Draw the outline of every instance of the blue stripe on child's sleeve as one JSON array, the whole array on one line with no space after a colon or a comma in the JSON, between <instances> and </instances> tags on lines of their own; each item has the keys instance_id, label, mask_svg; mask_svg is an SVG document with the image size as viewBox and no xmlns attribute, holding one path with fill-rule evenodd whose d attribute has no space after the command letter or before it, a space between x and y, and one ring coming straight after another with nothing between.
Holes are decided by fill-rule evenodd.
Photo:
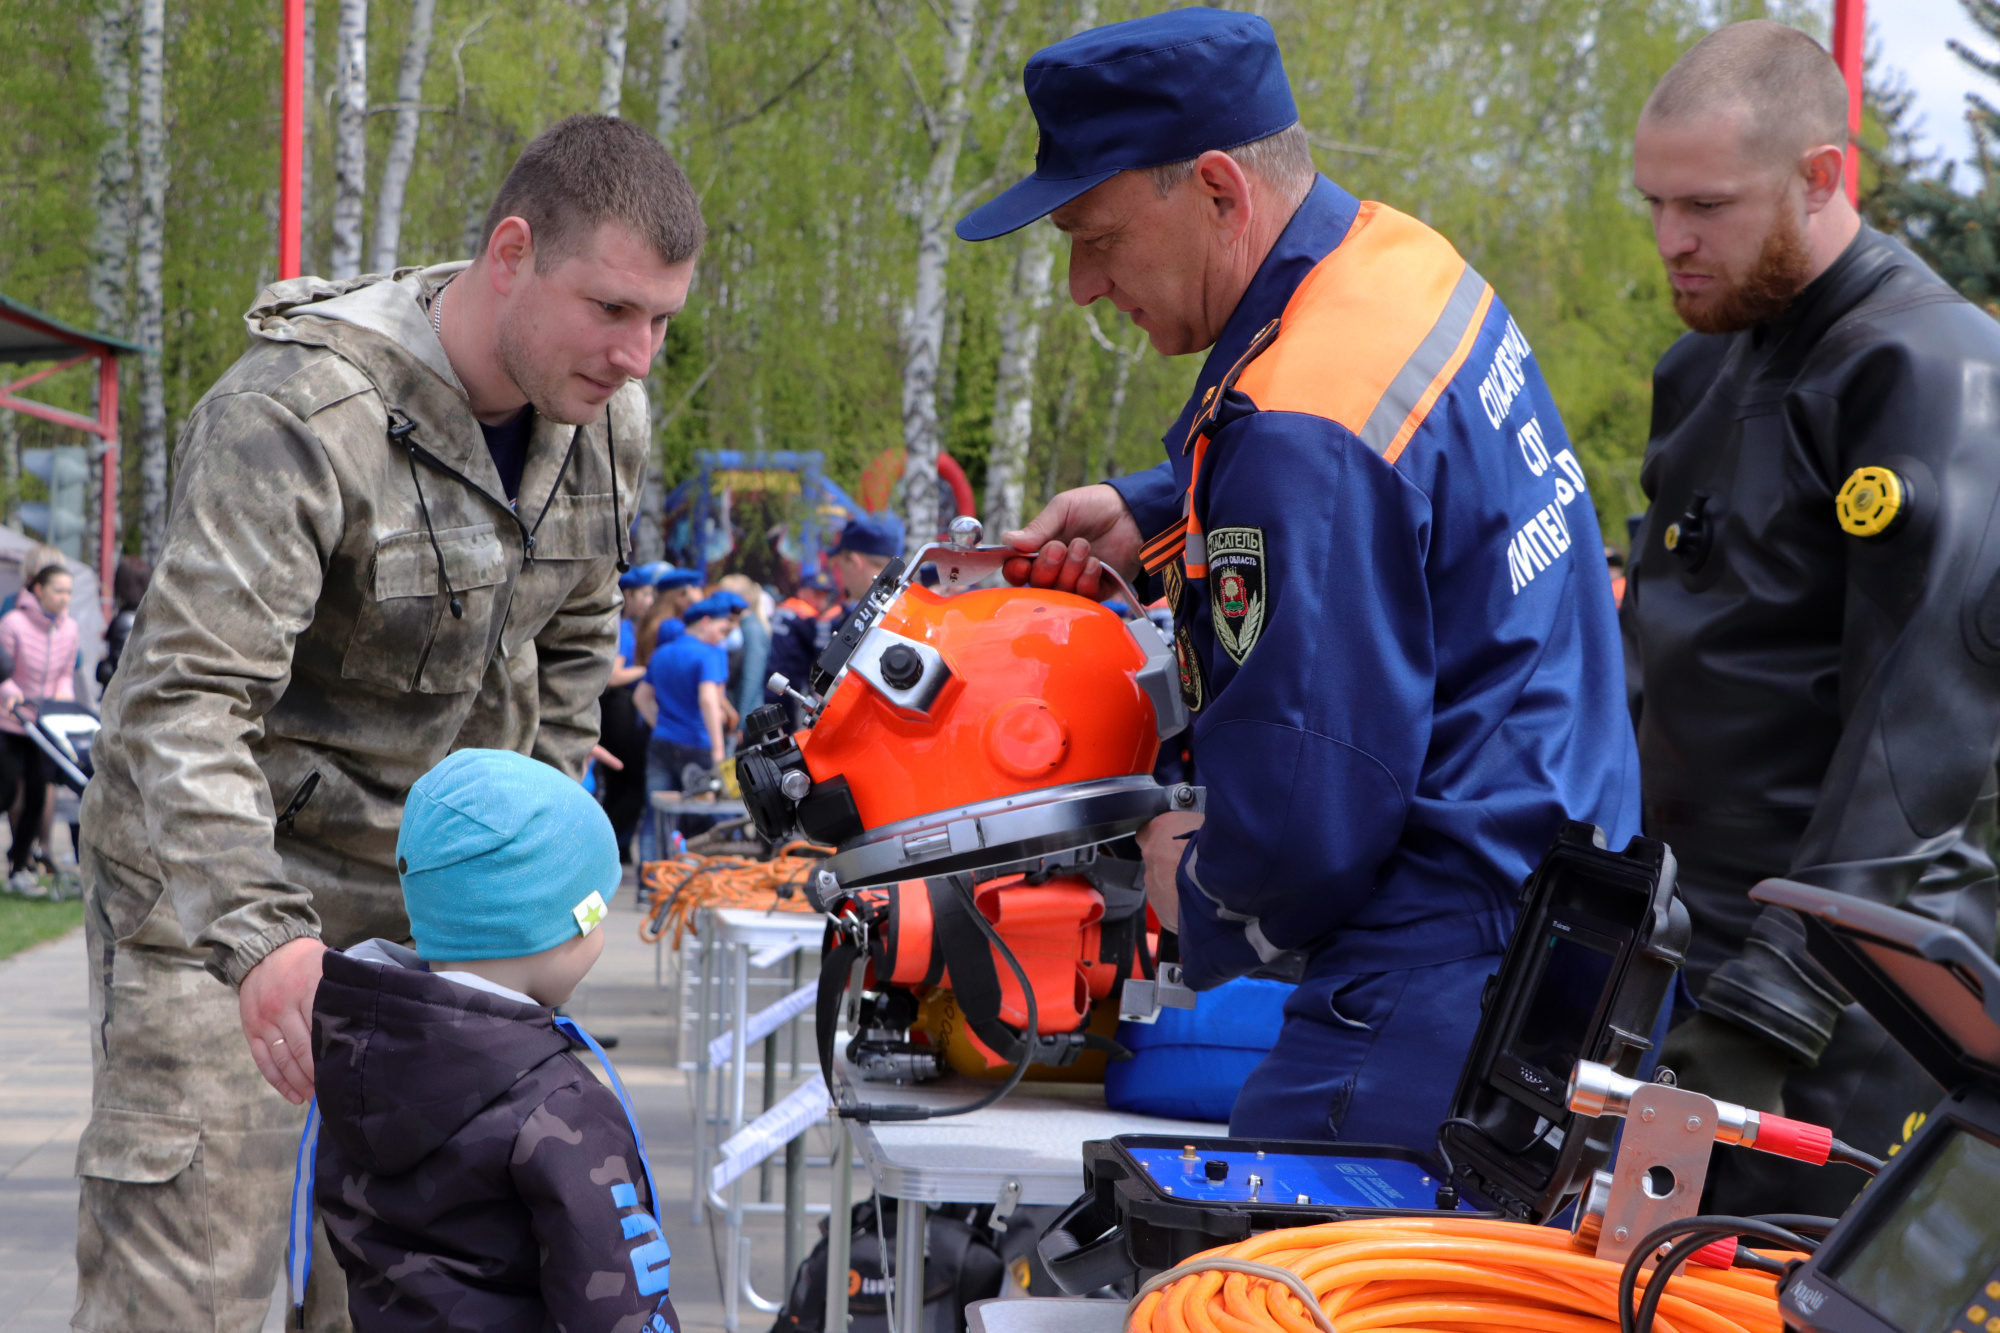
<instances>
[{"instance_id":1,"label":"blue stripe on child's sleeve","mask_svg":"<svg viewBox=\"0 0 2000 1333\"><path fill-rule=\"evenodd\" d=\"M637 1206L636 1187L630 1183L620 1183L612 1186L610 1192L614 1205L621 1208Z\"/></svg>"}]
</instances>

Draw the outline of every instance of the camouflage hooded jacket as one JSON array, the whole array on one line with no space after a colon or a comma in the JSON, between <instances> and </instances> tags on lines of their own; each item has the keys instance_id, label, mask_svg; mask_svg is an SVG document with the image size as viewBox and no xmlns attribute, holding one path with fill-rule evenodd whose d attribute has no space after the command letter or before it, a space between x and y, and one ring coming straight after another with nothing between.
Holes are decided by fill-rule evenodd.
<instances>
[{"instance_id":1,"label":"camouflage hooded jacket","mask_svg":"<svg viewBox=\"0 0 2000 1333\"><path fill-rule=\"evenodd\" d=\"M314 1196L348 1282L349 1307L358 1333L543 1333L670 1333L679 1323L668 1292L670 1248L658 1229L636 1139L614 1094L594 1078L553 1023L552 1011L431 976L412 952L372 942L348 954L328 953L315 1005L314 1050L321 1121Z\"/></svg>"},{"instance_id":2,"label":"camouflage hooded jacket","mask_svg":"<svg viewBox=\"0 0 2000 1333\"><path fill-rule=\"evenodd\" d=\"M104 725L81 815L86 845L164 891L100 902L113 938L132 937L161 905L174 914L148 941L208 949L210 970L231 985L281 943L319 934L336 947L374 936L407 937L393 852L404 796L415 780L453 750L472 746L519 750L579 776L598 731L598 697L609 674L620 602L614 562L635 502L648 424L642 387L629 383L597 420L579 429L537 418L516 507L510 507L480 430L426 314L426 298L462 264L335 284L308 277L270 286L246 315L253 345L192 410L179 442L167 541L104 705Z\"/></svg>"}]
</instances>

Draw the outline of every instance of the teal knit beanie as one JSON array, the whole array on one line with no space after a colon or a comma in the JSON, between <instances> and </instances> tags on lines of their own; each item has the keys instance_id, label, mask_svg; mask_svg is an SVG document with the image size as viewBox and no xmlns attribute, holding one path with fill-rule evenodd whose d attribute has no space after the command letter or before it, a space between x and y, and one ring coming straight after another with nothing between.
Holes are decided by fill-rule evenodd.
<instances>
[{"instance_id":1,"label":"teal knit beanie","mask_svg":"<svg viewBox=\"0 0 2000 1333\"><path fill-rule=\"evenodd\" d=\"M397 862L416 951L427 961L440 962L524 957L547 950L597 927L621 878L615 836L604 812L581 786L546 764L514 752L471 749L450 755L415 784L406 802L397 843Z\"/></svg>"}]
</instances>

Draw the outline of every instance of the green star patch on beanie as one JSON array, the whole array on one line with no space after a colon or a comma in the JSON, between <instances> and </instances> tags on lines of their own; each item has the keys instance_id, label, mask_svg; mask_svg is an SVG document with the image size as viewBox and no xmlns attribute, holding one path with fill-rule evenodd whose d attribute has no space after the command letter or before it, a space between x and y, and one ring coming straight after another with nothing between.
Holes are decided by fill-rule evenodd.
<instances>
[{"instance_id":1,"label":"green star patch on beanie","mask_svg":"<svg viewBox=\"0 0 2000 1333\"><path fill-rule=\"evenodd\" d=\"M604 812L581 785L544 763L510 751L470 749L451 754L415 784L406 802L397 843L398 868L416 950L426 961L447 962L524 957L551 949L602 924L620 877L615 835Z\"/></svg>"}]
</instances>

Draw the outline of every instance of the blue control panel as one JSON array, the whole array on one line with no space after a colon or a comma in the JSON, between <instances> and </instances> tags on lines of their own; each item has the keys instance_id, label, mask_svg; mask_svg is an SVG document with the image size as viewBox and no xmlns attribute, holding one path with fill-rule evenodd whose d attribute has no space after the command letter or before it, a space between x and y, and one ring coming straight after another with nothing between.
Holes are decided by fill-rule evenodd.
<instances>
[{"instance_id":1,"label":"blue control panel","mask_svg":"<svg viewBox=\"0 0 2000 1333\"><path fill-rule=\"evenodd\" d=\"M1384 1156L1344 1156L1337 1153L1296 1155L1213 1148L1197 1147L1191 1157L1183 1148L1127 1145L1127 1150L1164 1194L1189 1201L1434 1211L1439 1181L1419 1162ZM1478 1211L1461 1198L1459 1211Z\"/></svg>"}]
</instances>

